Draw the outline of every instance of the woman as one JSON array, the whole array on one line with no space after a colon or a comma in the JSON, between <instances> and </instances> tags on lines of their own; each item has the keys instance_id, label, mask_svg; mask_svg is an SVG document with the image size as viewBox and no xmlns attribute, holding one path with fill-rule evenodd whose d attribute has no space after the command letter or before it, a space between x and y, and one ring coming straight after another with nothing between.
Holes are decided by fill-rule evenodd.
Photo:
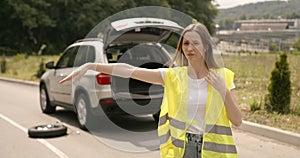
<instances>
[{"instance_id":1,"label":"woman","mask_svg":"<svg viewBox=\"0 0 300 158\"><path fill-rule=\"evenodd\" d=\"M116 64L103 64L89 63L82 66L59 82L61 83L78 78L84 74L88 70L94 70L105 73L122 77L129 77L154 84L163 85L165 90L159 121L158 132L161 144L160 145L161 157L191 158L234 157L238 157L231 130L231 123L238 127L242 122L241 112L236 101L236 97L234 91L233 76L233 72L221 66L214 57L210 36L206 28L203 24L198 23L190 25L184 29L178 43L176 54L169 68L161 69L148 69L135 67L127 64L118 63ZM172 68L175 60L179 61L179 67Z\"/></svg>"}]
</instances>

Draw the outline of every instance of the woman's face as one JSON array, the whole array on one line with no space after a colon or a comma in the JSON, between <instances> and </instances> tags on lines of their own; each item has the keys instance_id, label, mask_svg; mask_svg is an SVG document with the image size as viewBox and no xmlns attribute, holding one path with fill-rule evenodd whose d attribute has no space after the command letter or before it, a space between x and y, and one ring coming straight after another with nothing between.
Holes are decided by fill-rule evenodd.
<instances>
[{"instance_id":1,"label":"woman's face","mask_svg":"<svg viewBox=\"0 0 300 158\"><path fill-rule=\"evenodd\" d=\"M186 32L183 38L182 47L183 52L186 57L190 62L195 60L200 61L198 60L203 60L203 53L205 52L204 49L203 43L199 34L193 31L188 31L190 32Z\"/></svg>"}]
</instances>

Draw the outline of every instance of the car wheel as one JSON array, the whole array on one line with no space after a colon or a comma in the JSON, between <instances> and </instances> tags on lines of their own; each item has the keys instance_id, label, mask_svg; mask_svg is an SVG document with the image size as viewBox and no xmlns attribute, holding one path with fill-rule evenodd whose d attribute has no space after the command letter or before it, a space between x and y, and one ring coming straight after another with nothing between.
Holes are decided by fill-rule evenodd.
<instances>
[{"instance_id":1,"label":"car wheel","mask_svg":"<svg viewBox=\"0 0 300 158\"><path fill-rule=\"evenodd\" d=\"M80 128L85 130L87 129L87 125L91 122L91 117L90 108L90 103L88 98L85 94L81 93L83 94L79 94L76 100L76 112L78 120L80 127Z\"/></svg>"},{"instance_id":2,"label":"car wheel","mask_svg":"<svg viewBox=\"0 0 300 158\"><path fill-rule=\"evenodd\" d=\"M35 126L28 129L28 133L29 137L36 138L43 138L56 137L66 135L67 131L67 127L66 127L63 125L38 125L40 126Z\"/></svg>"},{"instance_id":3,"label":"car wheel","mask_svg":"<svg viewBox=\"0 0 300 158\"><path fill-rule=\"evenodd\" d=\"M43 113L48 113L46 114L53 113L56 111L56 106L52 106L50 101L49 98L46 88L45 84L44 86L43 84L40 89L40 106L42 110Z\"/></svg>"}]
</instances>

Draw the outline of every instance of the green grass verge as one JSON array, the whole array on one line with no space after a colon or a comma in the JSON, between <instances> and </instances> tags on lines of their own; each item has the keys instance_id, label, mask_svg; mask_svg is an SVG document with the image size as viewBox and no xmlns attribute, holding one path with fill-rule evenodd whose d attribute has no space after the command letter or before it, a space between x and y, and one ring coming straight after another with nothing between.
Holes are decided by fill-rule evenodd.
<instances>
[{"instance_id":1,"label":"green grass verge","mask_svg":"<svg viewBox=\"0 0 300 158\"><path fill-rule=\"evenodd\" d=\"M38 70L39 66L42 60L45 63L49 61L53 61L57 62L59 56L27 56L24 54L19 54L17 55L12 57L8 57L6 58L7 62L6 67L6 72L4 73L0 73L0 76L3 77L13 78L17 79L35 81L40 81L38 80L40 79L35 76Z\"/></svg>"}]
</instances>

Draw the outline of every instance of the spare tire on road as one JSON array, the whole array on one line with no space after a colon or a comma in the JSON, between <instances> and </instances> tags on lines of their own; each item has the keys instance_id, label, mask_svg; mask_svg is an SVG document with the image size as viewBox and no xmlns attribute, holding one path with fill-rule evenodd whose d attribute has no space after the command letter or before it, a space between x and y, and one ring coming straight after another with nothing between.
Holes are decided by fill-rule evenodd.
<instances>
[{"instance_id":1,"label":"spare tire on road","mask_svg":"<svg viewBox=\"0 0 300 158\"><path fill-rule=\"evenodd\" d=\"M50 124L48 125L40 125L32 127L28 129L28 133L29 137L34 138L45 138L56 137L66 135L67 131L67 127L66 127L63 125L54 125Z\"/></svg>"}]
</instances>

